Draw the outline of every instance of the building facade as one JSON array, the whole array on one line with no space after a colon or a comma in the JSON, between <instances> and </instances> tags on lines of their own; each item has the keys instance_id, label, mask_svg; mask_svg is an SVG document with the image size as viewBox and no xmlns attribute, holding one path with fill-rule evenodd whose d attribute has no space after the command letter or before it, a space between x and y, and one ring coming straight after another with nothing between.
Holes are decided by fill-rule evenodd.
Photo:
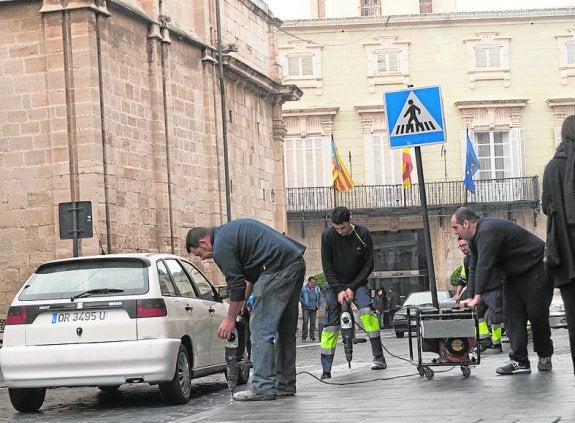
<instances>
[{"instance_id":1,"label":"building facade","mask_svg":"<svg viewBox=\"0 0 575 423\"><path fill-rule=\"evenodd\" d=\"M78 255L139 251L184 252L184 237L190 226L223 224L228 218L255 217L283 231L287 230L284 189L282 103L302 96L298 87L282 85L278 60L277 35L280 21L274 18L264 2L257 0L72 0L0 0L0 306L0 315L4 315L14 294L38 264L51 259L73 256L72 241L59 239L59 203L90 201L94 237L78 240ZM218 281L219 275L213 266L206 269ZM221 96L220 83L224 79L225 96ZM227 129L224 141L224 116ZM216 33L221 21L221 34Z\"/></svg>"},{"instance_id":2,"label":"building facade","mask_svg":"<svg viewBox=\"0 0 575 423\"><path fill-rule=\"evenodd\" d=\"M425 288L427 263L418 186L420 171L426 186L433 259L438 288L448 287L450 274L462 261L449 222L450 213L459 205L466 203L487 215L511 219L544 238L545 218L539 212L539 184L544 168L559 141L559 129L564 118L575 113L575 8L479 12L422 13L399 15L298 20L284 22L279 40L280 60L285 72L284 83L296 84L305 92L300 102L284 104L284 119L288 130L284 149L288 198L289 232L308 245L308 266L311 273L320 272L319 247L321 230L329 223L329 211L336 203L352 208L356 222L366 224L375 235L377 260L373 283L396 286L405 291ZM397 133L399 121L389 127L384 102L384 93L439 85L443 107L445 142L420 147L422 168L412 173L413 190L401 189L401 150L390 148L390 136ZM352 191L335 195L331 189L331 165L330 142L332 136L357 185ZM476 193L466 192L463 187L467 135L471 140L480 162L480 171L475 175ZM415 151L411 148L411 156L415 165Z\"/></svg>"}]
</instances>

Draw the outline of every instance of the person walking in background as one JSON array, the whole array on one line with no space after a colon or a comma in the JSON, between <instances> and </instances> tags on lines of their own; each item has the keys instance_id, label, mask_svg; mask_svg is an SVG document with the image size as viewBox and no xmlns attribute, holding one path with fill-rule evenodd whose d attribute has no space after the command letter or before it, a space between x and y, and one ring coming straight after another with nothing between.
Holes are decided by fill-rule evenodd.
<instances>
[{"instance_id":1,"label":"person walking in background","mask_svg":"<svg viewBox=\"0 0 575 423\"><path fill-rule=\"evenodd\" d=\"M197 227L190 230L186 238L186 251L204 260L212 258L225 276L229 295L228 315L218 326L218 337L228 340L235 327L237 315L241 312L246 296L246 281L253 283L253 294L254 302L250 317L253 371L251 389L233 394L233 399L239 401L273 400L278 396L294 396L296 391L296 337L298 321L298 301L306 268L303 256L305 247L270 227L254 219L238 219L216 227Z\"/></svg>"},{"instance_id":2,"label":"person walking in background","mask_svg":"<svg viewBox=\"0 0 575 423\"><path fill-rule=\"evenodd\" d=\"M471 208L463 206L457 209L451 218L451 226L457 235L468 241L471 255L467 283L467 299L460 302L461 307L476 307L481 299L490 307L495 303L496 290L488 289L492 272L498 268L505 276L504 286L505 326L510 342L510 363L496 369L497 374L508 375L531 372L527 346L528 345L527 320L531 322L534 349L539 358L538 371L548 371L552 369L551 357L553 353L553 345L549 323L549 308L553 294L553 287L546 275L543 263L544 242L535 235L513 222L502 219L480 217Z\"/></svg>"},{"instance_id":3,"label":"person walking in background","mask_svg":"<svg viewBox=\"0 0 575 423\"><path fill-rule=\"evenodd\" d=\"M300 301L302 309L302 341L306 343L308 332L311 341L316 341L315 335L317 310L322 307L322 294L320 289L316 284L316 278L313 276L309 276L307 282L303 284L300 297Z\"/></svg>"},{"instance_id":4,"label":"person walking in background","mask_svg":"<svg viewBox=\"0 0 575 423\"><path fill-rule=\"evenodd\" d=\"M324 230L321 239L321 255L324 274L329 287L326 297L326 311L321 339L321 362L323 371L322 379L331 378L331 371L340 329L340 321L343 301L353 302L357 307L359 316L365 331L369 337L374 358L371 366L372 370L386 369L387 365L383 353L378 320L371 308L371 298L367 289L367 279L373 270L374 266L373 241L369 230L363 226L352 224L350 210L340 206L333 210L331 216L332 225Z\"/></svg>"},{"instance_id":5,"label":"person walking in background","mask_svg":"<svg viewBox=\"0 0 575 423\"><path fill-rule=\"evenodd\" d=\"M379 324L381 329L383 329L385 325L384 319L385 317L385 312L387 305L387 297L384 289L378 289L375 294L373 298L373 308L378 317Z\"/></svg>"},{"instance_id":6,"label":"person walking in background","mask_svg":"<svg viewBox=\"0 0 575 423\"><path fill-rule=\"evenodd\" d=\"M388 323L390 325L392 324L394 315L401 307L401 299L399 294L391 286L388 291L387 299L387 303Z\"/></svg>"},{"instance_id":7,"label":"person walking in background","mask_svg":"<svg viewBox=\"0 0 575 423\"><path fill-rule=\"evenodd\" d=\"M571 115L564 120L561 131L561 141L553 157L546 166L543 177L542 209L548 220L547 229L547 243L546 266L554 282L554 286L560 289L565 308L573 367L575 372L575 233L575 115Z\"/></svg>"}]
</instances>

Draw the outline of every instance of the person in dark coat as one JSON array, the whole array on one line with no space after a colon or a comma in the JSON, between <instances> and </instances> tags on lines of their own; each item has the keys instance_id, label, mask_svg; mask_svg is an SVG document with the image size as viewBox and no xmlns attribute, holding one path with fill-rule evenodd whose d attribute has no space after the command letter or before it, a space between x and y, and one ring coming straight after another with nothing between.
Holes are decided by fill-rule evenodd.
<instances>
[{"instance_id":1,"label":"person in dark coat","mask_svg":"<svg viewBox=\"0 0 575 423\"><path fill-rule=\"evenodd\" d=\"M560 289L565 307L573 366L575 371L575 232L575 115L571 115L565 119L562 126L561 135L562 140L554 155L545 168L543 179L542 208L549 220L554 219L554 227L548 221L547 246L548 251L552 246L548 244L555 240L559 255L559 262L552 269L548 260L547 267L554 279L554 286Z\"/></svg>"}]
</instances>

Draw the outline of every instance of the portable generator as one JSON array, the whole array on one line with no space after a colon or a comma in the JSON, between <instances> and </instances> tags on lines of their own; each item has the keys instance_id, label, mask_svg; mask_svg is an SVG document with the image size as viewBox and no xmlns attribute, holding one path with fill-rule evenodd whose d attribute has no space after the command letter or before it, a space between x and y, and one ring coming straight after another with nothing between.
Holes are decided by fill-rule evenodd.
<instances>
[{"instance_id":1,"label":"portable generator","mask_svg":"<svg viewBox=\"0 0 575 423\"><path fill-rule=\"evenodd\" d=\"M411 362L416 364L420 375L432 380L434 373L430 366L450 366L459 365L464 376L468 377L471 373L471 367L480 364L480 351L474 347L479 344L478 317L474 310L446 309L438 310L434 308L415 308L415 317L408 308L409 345ZM417 361L414 361L413 341L412 330L415 331L417 343ZM434 353L438 356L428 361L424 360L423 353Z\"/></svg>"}]
</instances>

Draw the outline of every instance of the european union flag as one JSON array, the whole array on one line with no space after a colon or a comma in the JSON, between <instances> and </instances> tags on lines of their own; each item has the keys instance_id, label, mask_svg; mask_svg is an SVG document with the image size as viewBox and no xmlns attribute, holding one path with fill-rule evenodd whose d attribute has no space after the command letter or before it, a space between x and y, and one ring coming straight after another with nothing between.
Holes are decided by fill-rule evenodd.
<instances>
[{"instance_id":1,"label":"european union flag","mask_svg":"<svg viewBox=\"0 0 575 423\"><path fill-rule=\"evenodd\" d=\"M465 172L464 184L464 188L472 193L475 193L475 187L473 177L480 167L479 161L475 152L470 138L468 133L466 134L467 140L466 165Z\"/></svg>"}]
</instances>

